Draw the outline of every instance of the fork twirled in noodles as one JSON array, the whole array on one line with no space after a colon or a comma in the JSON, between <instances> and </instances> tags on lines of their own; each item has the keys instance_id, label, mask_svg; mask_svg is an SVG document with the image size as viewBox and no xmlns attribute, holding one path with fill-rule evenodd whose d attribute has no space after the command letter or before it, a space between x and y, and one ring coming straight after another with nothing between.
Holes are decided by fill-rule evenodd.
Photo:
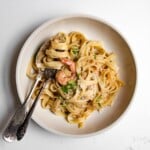
<instances>
[{"instance_id":1,"label":"fork twirled in noodles","mask_svg":"<svg viewBox=\"0 0 150 150\"><path fill-rule=\"evenodd\" d=\"M49 39L40 49L37 53L35 57L38 63L38 67L34 59L29 63L27 71L27 76L34 81L39 71L39 70L43 70L46 68L50 68L57 69L57 72L55 78L48 82L40 97L42 108L48 109L52 112L57 115L62 115L70 123L76 124L80 127L82 127L86 119L93 111L98 110L98 111L107 106L111 106L114 100L114 97L118 91L123 85L123 82L119 79L117 71L119 71L115 61L115 55L112 53L108 53L100 42L88 40L82 33L78 32L72 32L68 34L60 32L54 36ZM37 87L36 90L32 96L34 98L37 94L39 87Z\"/></svg>"}]
</instances>

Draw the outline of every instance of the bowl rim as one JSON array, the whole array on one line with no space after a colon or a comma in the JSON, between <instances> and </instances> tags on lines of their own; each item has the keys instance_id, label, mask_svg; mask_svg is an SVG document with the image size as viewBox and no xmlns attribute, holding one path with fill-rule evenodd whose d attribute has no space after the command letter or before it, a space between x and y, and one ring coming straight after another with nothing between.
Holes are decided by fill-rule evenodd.
<instances>
[{"instance_id":1,"label":"bowl rim","mask_svg":"<svg viewBox=\"0 0 150 150\"><path fill-rule=\"evenodd\" d=\"M130 53L133 60L133 62L135 70L135 83L132 95L131 96L129 103L126 107L124 111L122 112L118 118L104 128L97 131L95 131L91 133L78 134L64 133L51 128L47 128L44 124L34 117L34 119L32 115L32 121L33 119L36 123L38 125L42 128L52 133L63 136L72 137L77 137L75 138L82 137L87 137L97 135L101 133L101 134L107 131L113 127L118 123L120 122L120 121L131 108L131 104L133 104L133 100L135 97L137 89L138 81L138 74L137 63L133 50L133 46L131 49L131 45L123 33L117 29L109 22L97 16L92 15L88 14L72 14L68 15L62 16L55 18L51 19L43 23L36 28L34 30L28 37L24 43L20 51L17 59L16 70L16 87L20 102L22 103L21 100L21 90L18 85L19 85L19 68L21 61L21 59L23 52L24 47L26 47L33 37L48 25L59 21L68 19L73 18L85 18L97 21L98 22L102 23L107 26L114 30L118 35L122 38L129 48Z\"/></svg>"}]
</instances>

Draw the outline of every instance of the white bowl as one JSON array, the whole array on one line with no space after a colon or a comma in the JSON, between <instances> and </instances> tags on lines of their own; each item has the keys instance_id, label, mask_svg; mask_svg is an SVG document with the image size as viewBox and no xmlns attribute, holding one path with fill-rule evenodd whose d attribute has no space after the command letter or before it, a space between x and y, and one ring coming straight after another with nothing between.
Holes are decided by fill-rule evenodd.
<instances>
[{"instance_id":1,"label":"white bowl","mask_svg":"<svg viewBox=\"0 0 150 150\"><path fill-rule=\"evenodd\" d=\"M88 39L103 41L105 48L109 51L114 52L117 56L117 63L120 69L119 72L120 78L125 82L125 86L120 90L112 107L108 107L99 112L94 112L86 121L84 127L80 129L75 125L71 125L66 122L62 117L57 116L53 114L48 110L42 109L39 101L33 114L32 118L37 124L51 132L63 135L82 137L85 136L93 135L97 133L101 133L105 129L109 127L120 118L127 108L130 103L135 89L136 79L136 69L134 59L130 48L125 40L116 30L106 23L93 16L82 15L78 16L79 15L72 15L74 16L69 16L49 21L45 23L35 30L27 40L21 49L17 64L16 71L16 79L17 89L21 102L23 102L31 86L32 82L27 78L26 73L27 66L31 58L35 53L39 47L46 39L59 32L62 31L66 32L77 31L84 33Z\"/></svg>"}]
</instances>

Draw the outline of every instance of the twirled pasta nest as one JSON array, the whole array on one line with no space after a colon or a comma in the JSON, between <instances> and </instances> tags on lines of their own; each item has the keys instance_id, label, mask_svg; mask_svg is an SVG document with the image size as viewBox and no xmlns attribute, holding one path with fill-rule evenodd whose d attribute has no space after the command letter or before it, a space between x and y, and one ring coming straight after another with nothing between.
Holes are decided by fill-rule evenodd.
<instances>
[{"instance_id":1,"label":"twirled pasta nest","mask_svg":"<svg viewBox=\"0 0 150 150\"><path fill-rule=\"evenodd\" d=\"M52 68L58 70L55 78L48 82L46 88L42 92L42 94L40 98L42 107L49 110L57 115L62 115L70 123L76 124L80 127L82 127L86 119L93 111L98 110L98 111L107 106L111 106L114 100L114 97L119 90L123 86L123 82L119 79L118 74L118 68L115 61L115 55L112 53L108 53L104 48L101 42L88 40L82 33L78 32L72 32L68 34L60 32L48 40L44 44L37 53L35 58L36 58L38 62L38 67L34 59L29 63L27 71L27 76L34 81L39 71L39 70L43 70L46 68ZM32 98L36 96L40 86L40 83L38 88L37 87Z\"/></svg>"}]
</instances>

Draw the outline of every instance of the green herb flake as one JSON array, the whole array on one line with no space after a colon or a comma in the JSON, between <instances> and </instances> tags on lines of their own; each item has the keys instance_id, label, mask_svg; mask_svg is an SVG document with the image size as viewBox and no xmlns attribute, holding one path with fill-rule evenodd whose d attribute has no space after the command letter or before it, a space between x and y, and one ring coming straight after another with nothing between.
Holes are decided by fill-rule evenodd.
<instances>
[{"instance_id":1,"label":"green herb flake","mask_svg":"<svg viewBox=\"0 0 150 150\"><path fill-rule=\"evenodd\" d=\"M62 86L61 89L64 93L68 93L68 90L66 86Z\"/></svg>"},{"instance_id":2,"label":"green herb flake","mask_svg":"<svg viewBox=\"0 0 150 150\"><path fill-rule=\"evenodd\" d=\"M79 78L81 74L78 73L77 76Z\"/></svg>"},{"instance_id":3,"label":"green herb flake","mask_svg":"<svg viewBox=\"0 0 150 150\"><path fill-rule=\"evenodd\" d=\"M76 57L79 53L79 48L75 46L71 48L71 51Z\"/></svg>"},{"instance_id":4,"label":"green herb flake","mask_svg":"<svg viewBox=\"0 0 150 150\"><path fill-rule=\"evenodd\" d=\"M70 80L72 81L69 81L67 85L62 86L61 89L64 93L68 93L70 89L71 90L77 89L76 88L77 84L74 80Z\"/></svg>"},{"instance_id":5,"label":"green herb flake","mask_svg":"<svg viewBox=\"0 0 150 150\"><path fill-rule=\"evenodd\" d=\"M102 98L102 96L97 96L95 99L95 100L98 104Z\"/></svg>"},{"instance_id":6,"label":"green herb flake","mask_svg":"<svg viewBox=\"0 0 150 150\"><path fill-rule=\"evenodd\" d=\"M96 53L94 56L94 59L96 59Z\"/></svg>"},{"instance_id":7,"label":"green herb flake","mask_svg":"<svg viewBox=\"0 0 150 150\"><path fill-rule=\"evenodd\" d=\"M72 80L71 80L68 82L68 86L72 86L70 87L73 88L77 85L76 81Z\"/></svg>"},{"instance_id":8,"label":"green herb flake","mask_svg":"<svg viewBox=\"0 0 150 150\"><path fill-rule=\"evenodd\" d=\"M63 36L62 37L61 35L60 40L63 44L66 40L67 39Z\"/></svg>"},{"instance_id":9,"label":"green herb flake","mask_svg":"<svg viewBox=\"0 0 150 150\"><path fill-rule=\"evenodd\" d=\"M59 95L58 98L58 99L63 100L63 97Z\"/></svg>"},{"instance_id":10,"label":"green herb flake","mask_svg":"<svg viewBox=\"0 0 150 150\"><path fill-rule=\"evenodd\" d=\"M99 107L101 107L103 106L99 103L98 102Z\"/></svg>"},{"instance_id":11,"label":"green herb flake","mask_svg":"<svg viewBox=\"0 0 150 150\"><path fill-rule=\"evenodd\" d=\"M64 107L68 106L67 105L65 101L62 103L63 108Z\"/></svg>"}]
</instances>

